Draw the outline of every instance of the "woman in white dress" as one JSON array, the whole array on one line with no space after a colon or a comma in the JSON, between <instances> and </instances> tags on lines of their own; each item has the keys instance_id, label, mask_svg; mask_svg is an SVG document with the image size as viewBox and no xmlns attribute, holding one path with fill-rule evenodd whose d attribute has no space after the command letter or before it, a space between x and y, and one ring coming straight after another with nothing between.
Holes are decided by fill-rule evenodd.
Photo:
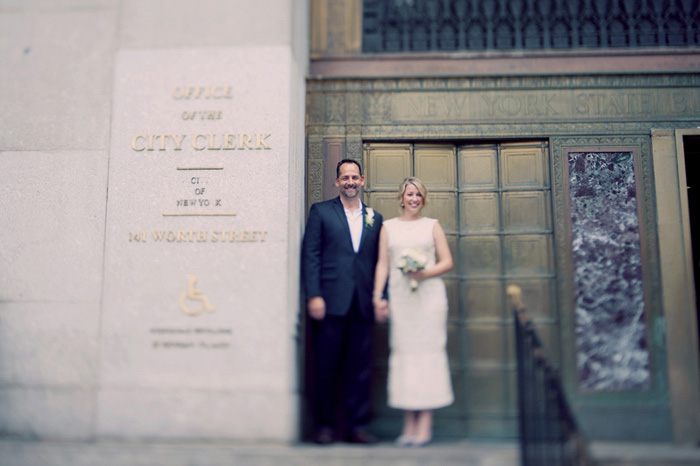
<instances>
[{"instance_id":1,"label":"woman in white dress","mask_svg":"<svg viewBox=\"0 0 700 466\"><path fill-rule=\"evenodd\" d=\"M396 442L403 446L424 446L432 439L432 414L434 409L450 405L454 399L451 385L446 345L447 299L444 281L439 277L453 268L453 263L445 233L438 221L421 215L421 211L427 201L427 190L419 179L410 176L400 185L399 198L402 212L400 216L384 222L380 234L379 256L376 271L373 297L377 321L384 322L390 315L390 349L388 385L388 406L404 410L404 427ZM401 268L402 258L408 254L423 264L421 270L404 272ZM388 279L389 301L381 297Z\"/></svg>"}]
</instances>

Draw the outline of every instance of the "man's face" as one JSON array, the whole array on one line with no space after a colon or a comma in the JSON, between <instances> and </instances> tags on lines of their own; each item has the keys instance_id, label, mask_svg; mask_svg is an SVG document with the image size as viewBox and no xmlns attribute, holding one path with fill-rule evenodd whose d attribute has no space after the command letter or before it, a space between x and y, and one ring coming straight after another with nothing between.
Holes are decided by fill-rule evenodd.
<instances>
[{"instance_id":1,"label":"man's face","mask_svg":"<svg viewBox=\"0 0 700 466\"><path fill-rule=\"evenodd\" d=\"M360 175L359 167L353 163L344 163L340 168L340 176L336 180L335 184L340 189L340 195L347 199L353 199L358 196L360 189L364 184L364 176Z\"/></svg>"}]
</instances>

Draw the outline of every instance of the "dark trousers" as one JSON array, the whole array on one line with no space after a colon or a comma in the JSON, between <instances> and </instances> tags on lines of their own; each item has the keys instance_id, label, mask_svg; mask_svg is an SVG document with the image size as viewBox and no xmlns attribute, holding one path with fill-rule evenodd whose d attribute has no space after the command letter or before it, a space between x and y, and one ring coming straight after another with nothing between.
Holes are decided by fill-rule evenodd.
<instances>
[{"instance_id":1,"label":"dark trousers","mask_svg":"<svg viewBox=\"0 0 700 466\"><path fill-rule=\"evenodd\" d=\"M333 428L337 426L339 410L347 433L359 428L363 428L368 424L370 415L370 389L371 355L373 321L361 318L356 297L349 313L342 317L326 315L323 321L314 321L315 376L314 399L316 422L316 428L327 427Z\"/></svg>"}]
</instances>

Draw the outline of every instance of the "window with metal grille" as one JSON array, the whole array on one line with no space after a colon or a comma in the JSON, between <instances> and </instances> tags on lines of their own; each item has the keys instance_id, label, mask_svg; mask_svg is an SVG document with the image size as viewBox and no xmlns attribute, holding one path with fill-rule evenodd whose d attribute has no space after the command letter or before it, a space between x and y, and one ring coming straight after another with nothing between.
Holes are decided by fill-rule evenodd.
<instances>
[{"instance_id":1,"label":"window with metal grille","mask_svg":"<svg viewBox=\"0 0 700 466\"><path fill-rule=\"evenodd\" d=\"M700 0L363 0L363 53L380 53L454 51L557 50L616 48L672 47L700 47Z\"/></svg>"}]
</instances>

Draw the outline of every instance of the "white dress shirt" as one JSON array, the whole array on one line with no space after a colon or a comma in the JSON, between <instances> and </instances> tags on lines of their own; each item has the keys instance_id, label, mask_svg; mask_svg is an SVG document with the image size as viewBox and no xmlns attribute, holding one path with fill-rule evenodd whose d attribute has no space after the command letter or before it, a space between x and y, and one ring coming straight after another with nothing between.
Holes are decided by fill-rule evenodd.
<instances>
[{"instance_id":1,"label":"white dress shirt","mask_svg":"<svg viewBox=\"0 0 700 466\"><path fill-rule=\"evenodd\" d=\"M344 208L350 231L354 251L358 252L360 244L362 234L363 226L363 205L360 201L359 209L352 211Z\"/></svg>"}]
</instances>

